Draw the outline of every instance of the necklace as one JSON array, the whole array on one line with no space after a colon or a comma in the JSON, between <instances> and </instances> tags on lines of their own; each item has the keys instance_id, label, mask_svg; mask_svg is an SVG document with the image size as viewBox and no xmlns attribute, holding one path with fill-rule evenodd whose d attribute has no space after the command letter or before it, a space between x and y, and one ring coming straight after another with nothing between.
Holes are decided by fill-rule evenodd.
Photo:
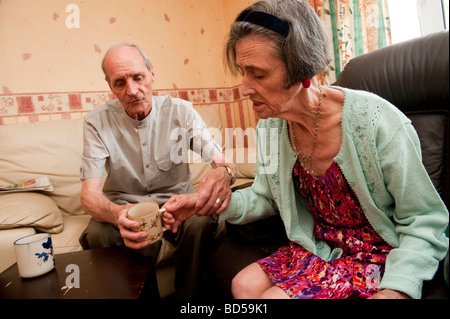
<instances>
[{"instance_id":1,"label":"necklace","mask_svg":"<svg viewBox=\"0 0 450 319\"><path fill-rule=\"evenodd\" d=\"M294 143L294 150L297 155L298 159L300 163L306 170L309 175L314 173L312 162L312 158L316 145L318 133L320 117L322 98L322 91L320 83L318 87L320 93L319 97L319 101L318 108L316 115L316 119L315 130L313 140L313 144L310 152L308 156L303 153L300 148L296 137L294 128L292 122L289 122L289 129L291 137Z\"/></svg>"}]
</instances>

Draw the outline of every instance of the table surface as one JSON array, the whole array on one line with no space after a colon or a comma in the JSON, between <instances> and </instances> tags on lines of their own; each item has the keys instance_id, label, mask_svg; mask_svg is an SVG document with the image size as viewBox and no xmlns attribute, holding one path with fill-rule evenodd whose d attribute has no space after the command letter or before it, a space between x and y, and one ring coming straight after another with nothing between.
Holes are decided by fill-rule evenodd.
<instances>
[{"instance_id":1,"label":"table surface","mask_svg":"<svg viewBox=\"0 0 450 319\"><path fill-rule=\"evenodd\" d=\"M152 245L153 255L146 256L125 247L118 247L88 250L55 255L55 269L46 274L33 278L21 278L18 272L17 264L13 265L0 274L0 298L29 299L132 299L142 297L159 298L154 267L161 243ZM79 272L79 288L69 288L65 283L75 283L73 279L76 274L72 268L67 266L72 264L78 266Z\"/></svg>"}]
</instances>

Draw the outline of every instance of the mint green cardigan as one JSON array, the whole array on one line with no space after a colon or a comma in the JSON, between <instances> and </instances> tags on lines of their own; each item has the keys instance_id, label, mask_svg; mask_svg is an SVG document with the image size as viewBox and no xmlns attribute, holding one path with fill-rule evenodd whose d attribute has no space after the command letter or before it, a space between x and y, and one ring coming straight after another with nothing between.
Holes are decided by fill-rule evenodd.
<instances>
[{"instance_id":1,"label":"mint green cardigan","mask_svg":"<svg viewBox=\"0 0 450 319\"><path fill-rule=\"evenodd\" d=\"M365 215L375 231L394 248L389 254L380 289L388 288L404 292L413 298L421 298L422 282L433 278L439 263L447 253L449 241L445 234L445 230L449 222L448 211L434 187L422 163L419 139L409 119L390 103L371 93L334 87L343 91L345 95L345 99L342 116L342 143L339 152L334 160L340 167L346 179L358 198ZM258 161L256 167L256 177L252 187L233 192L228 208L219 217L219 221L226 220L231 223L242 224L277 214L282 218L288 238L326 261L341 257L342 252L339 248L333 250L323 241L316 240L314 236L314 219L309 208L303 198L293 188L292 171L296 158L289 141L287 124L285 120L270 118L258 122L257 133Z\"/></svg>"}]
</instances>

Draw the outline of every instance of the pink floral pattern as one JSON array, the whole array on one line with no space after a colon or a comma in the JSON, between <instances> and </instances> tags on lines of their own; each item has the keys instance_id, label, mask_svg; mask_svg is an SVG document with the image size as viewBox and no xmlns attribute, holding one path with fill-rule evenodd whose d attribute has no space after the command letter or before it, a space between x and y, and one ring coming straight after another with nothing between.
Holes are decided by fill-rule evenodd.
<instances>
[{"instance_id":1,"label":"pink floral pattern","mask_svg":"<svg viewBox=\"0 0 450 319\"><path fill-rule=\"evenodd\" d=\"M322 178L317 178L308 174L297 161L293 171L294 188L305 198L315 218L315 226L314 233L317 240L324 240L333 249L340 249L342 253L341 257L328 262L323 260L291 241L289 246L280 248L276 253L264 259L257 262L276 285L284 290L290 297L301 299L305 298L318 299L367 298L374 294L377 290L383 274L387 255L392 248L375 232L366 218L357 198L345 179L338 165L333 163Z\"/></svg>"}]
</instances>

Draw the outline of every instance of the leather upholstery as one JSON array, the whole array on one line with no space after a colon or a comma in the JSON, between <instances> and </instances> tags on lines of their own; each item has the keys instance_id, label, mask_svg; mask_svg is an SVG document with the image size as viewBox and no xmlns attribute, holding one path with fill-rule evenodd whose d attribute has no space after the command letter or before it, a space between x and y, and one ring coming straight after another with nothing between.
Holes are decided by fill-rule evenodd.
<instances>
[{"instance_id":1,"label":"leather upholstery","mask_svg":"<svg viewBox=\"0 0 450 319\"><path fill-rule=\"evenodd\" d=\"M449 151L449 124L449 31L442 31L427 36L393 45L377 50L350 60L341 73L335 85L344 87L372 92L384 98L392 103L411 119L412 123L418 134L421 144L423 163L435 187L448 209L450 201L449 180L449 166L450 162ZM441 264L440 268L432 281L424 283L423 298L448 298L449 294L448 280L449 268L449 254Z\"/></svg>"},{"instance_id":2,"label":"leather upholstery","mask_svg":"<svg viewBox=\"0 0 450 319\"><path fill-rule=\"evenodd\" d=\"M396 106L411 119L421 141L423 162L435 186L448 208L449 206L449 67L449 31L444 31L386 47L352 59L345 67L335 85L372 92L386 99Z\"/></svg>"}]
</instances>

